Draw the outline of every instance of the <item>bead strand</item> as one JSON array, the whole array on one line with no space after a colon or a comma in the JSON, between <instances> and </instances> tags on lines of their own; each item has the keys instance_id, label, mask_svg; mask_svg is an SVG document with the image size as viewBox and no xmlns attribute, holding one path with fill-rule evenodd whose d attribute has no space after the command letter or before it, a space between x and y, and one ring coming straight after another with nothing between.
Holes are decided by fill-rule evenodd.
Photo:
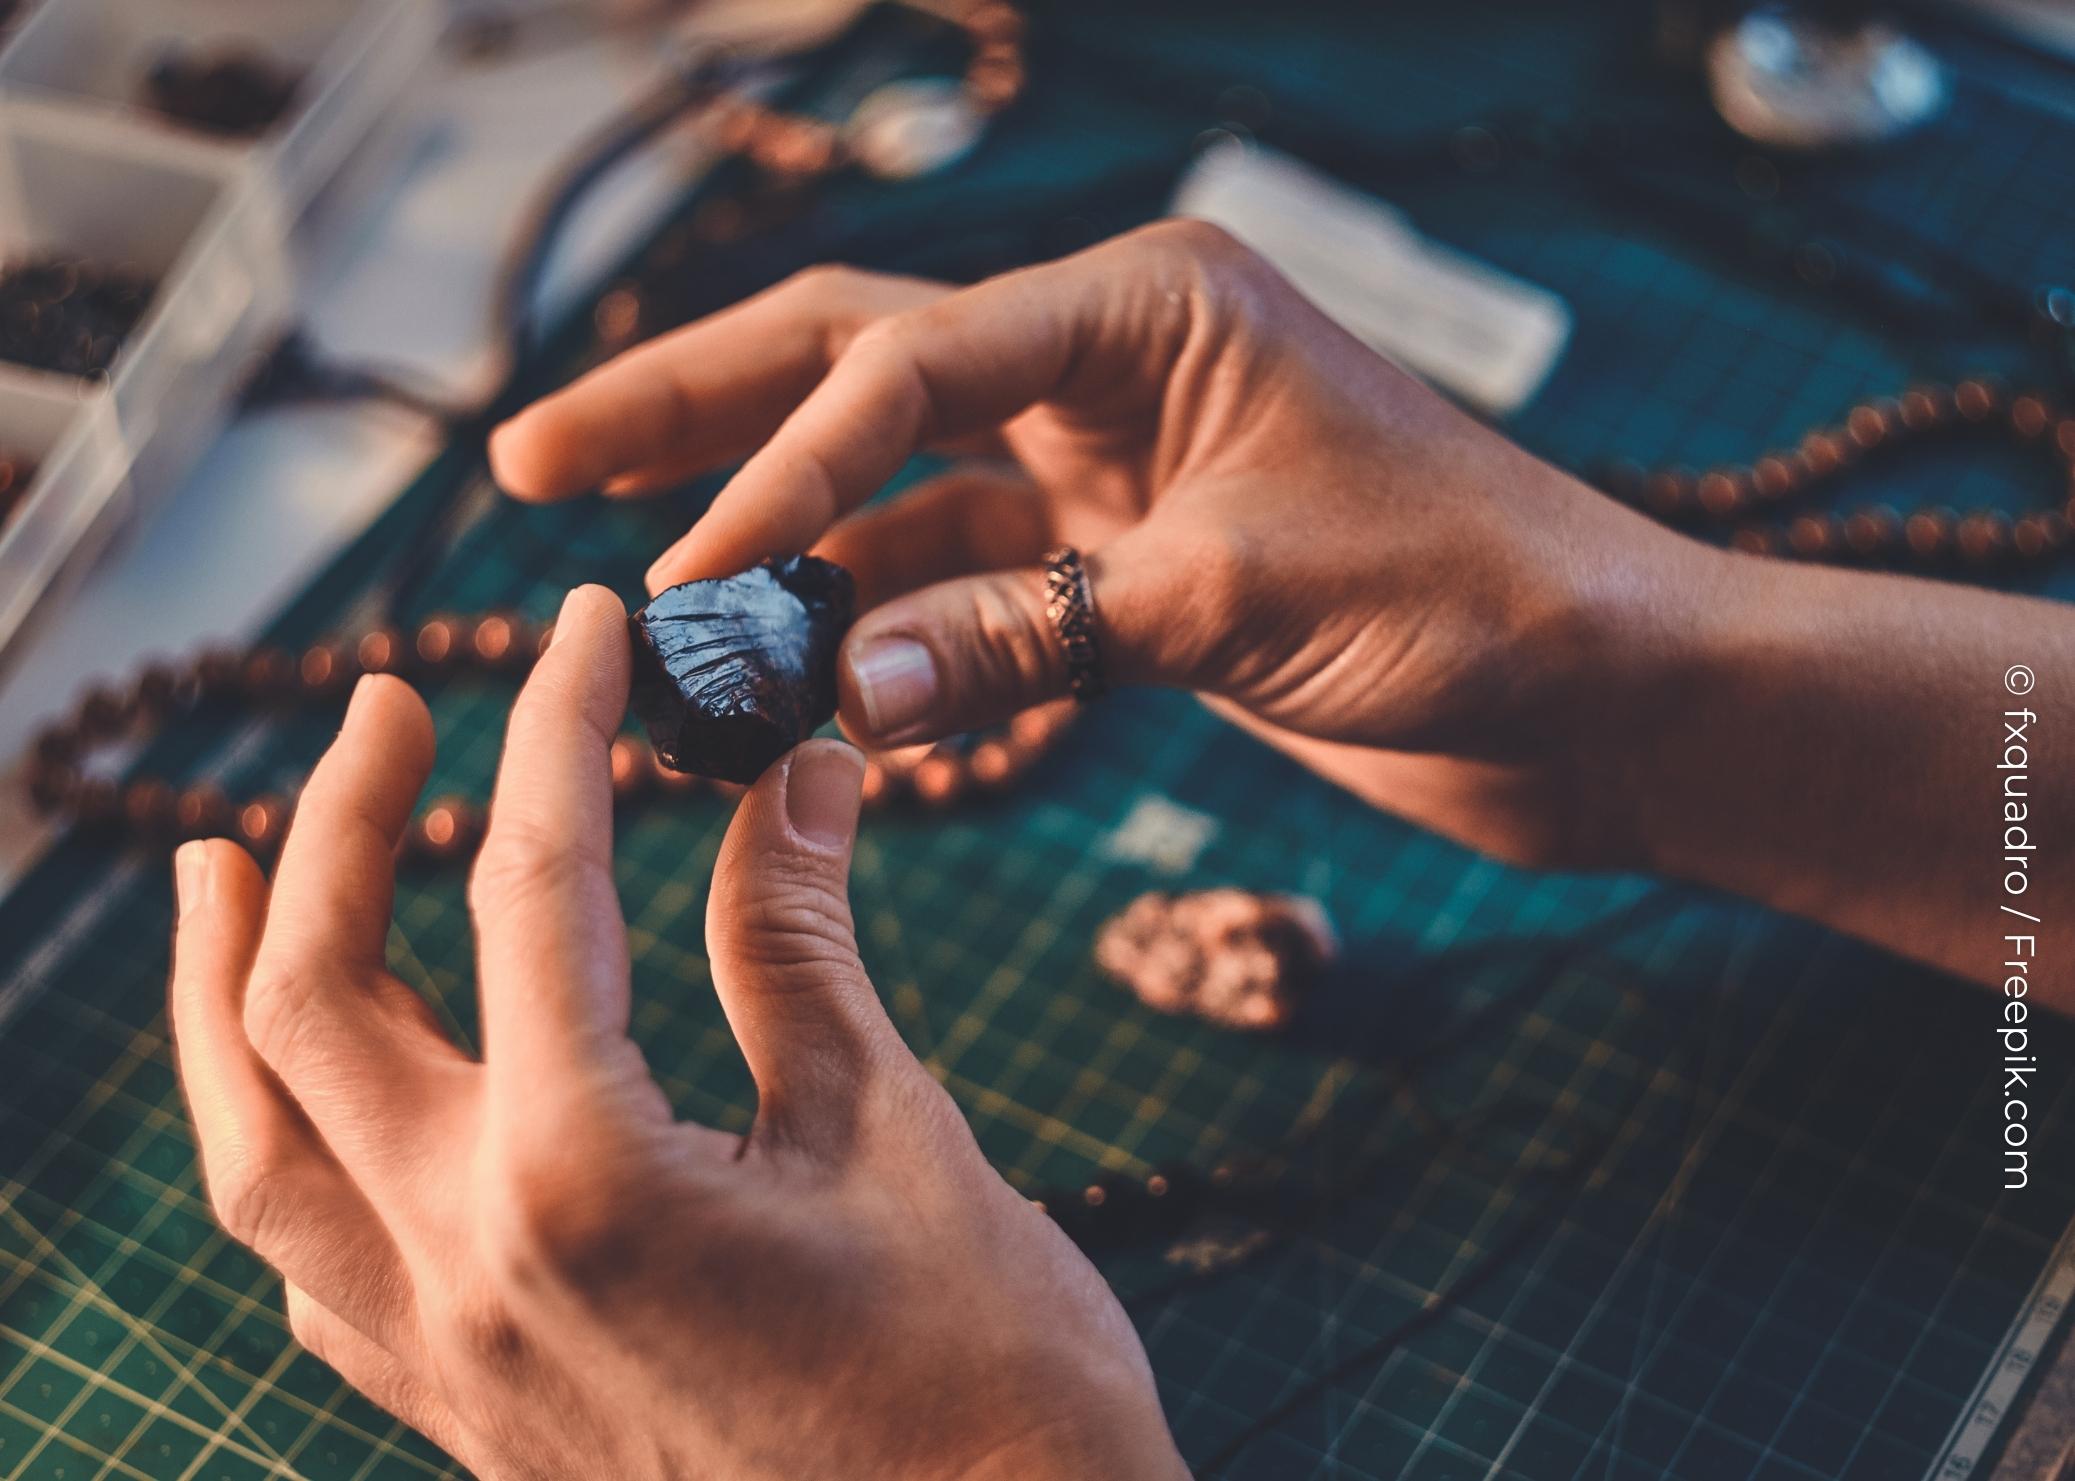
<instances>
[{"instance_id":1,"label":"bead strand","mask_svg":"<svg viewBox=\"0 0 2075 1481\"><path fill-rule=\"evenodd\" d=\"M32 743L25 771L26 788L37 811L163 847L198 837L230 835L264 858L280 848L293 812L293 799L274 793L236 802L212 782L182 788L145 776L121 784L88 772L85 762L97 750L144 738L168 721L207 706L286 709L341 700L364 674L384 673L424 684L469 672L516 677L527 672L552 639L552 628L503 611L471 616L439 614L407 633L385 625L348 639L325 639L298 650L268 644L246 651L207 649L185 664L148 662L129 686L94 685L84 693L70 716L43 729ZM949 806L969 794L1004 790L1021 778L1072 723L1077 707L1063 699L1022 713L998 732L866 755L865 804L884 807L907 799L932 807ZM741 786L674 772L661 765L646 740L623 734L612 743L610 765L614 797L624 805L703 791L726 798L739 797ZM471 857L487 826L486 809L468 798L437 797L409 824L399 852L407 859L443 864Z\"/></svg>"},{"instance_id":2,"label":"bead strand","mask_svg":"<svg viewBox=\"0 0 2075 1481\"><path fill-rule=\"evenodd\" d=\"M1648 471L1632 463L1616 464L1600 480L1607 492L1667 522L1731 526L1733 547L1749 553L1814 561L1851 561L1936 568L1956 560L1975 568L2045 563L2069 549L2075 523L2075 418L2038 392L2007 396L1992 379L1974 376L1953 386L1927 385L1853 406L1841 423L1811 431L1794 449L1770 453L1745 466L1725 466L1698 474L1679 468ZM1997 510L1925 509L1904 516L1887 506L1873 505L1840 514L1810 512L1793 517L1783 526L1744 524L1761 512L1783 508L1847 474L1864 460L1939 435L2001 437L2020 447L2045 452L2060 479L2057 506L2013 516Z\"/></svg>"}]
</instances>

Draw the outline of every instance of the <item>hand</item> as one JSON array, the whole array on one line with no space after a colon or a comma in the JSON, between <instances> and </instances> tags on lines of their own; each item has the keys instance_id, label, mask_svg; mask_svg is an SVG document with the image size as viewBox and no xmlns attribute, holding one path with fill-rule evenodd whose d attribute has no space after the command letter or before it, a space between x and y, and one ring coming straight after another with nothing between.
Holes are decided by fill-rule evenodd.
<instances>
[{"instance_id":1,"label":"hand","mask_svg":"<svg viewBox=\"0 0 2075 1481\"><path fill-rule=\"evenodd\" d=\"M271 891L250 858L226 840L190 845L177 856L180 914L170 1000L181 1065L212 1203L231 1232L283 1273L293 1333L349 1381L486 1478L1182 1476L1136 1335L1101 1278L1053 1225L990 1170L954 1105L898 1039L857 959L845 893L863 764L840 742L811 742L774 766L744 798L716 865L706 922L714 985L757 1084L759 1111L746 1139L676 1122L629 1036L629 963L613 884L608 746L626 706L629 658L623 610L609 592L586 587L570 595L551 646L518 699L472 893L485 1058L471 1059L441 1031L424 1001L384 969L395 846L432 761L431 719L414 692L392 677L363 680L337 741L308 784Z\"/></svg>"},{"instance_id":2,"label":"hand","mask_svg":"<svg viewBox=\"0 0 2075 1481\"><path fill-rule=\"evenodd\" d=\"M1634 848L1604 742L1653 670L1652 648L1717 559L1521 452L1343 334L1258 259L1210 226L1172 222L966 290L823 269L620 357L500 428L491 447L498 480L518 498L554 499L592 488L634 495L751 453L711 508L649 574L654 589L809 547L854 569L870 611L845 643L842 720L853 737L876 744L912 742L990 723L1065 690L1034 563L1046 546L1069 541L1087 552L1111 681L1185 687L1368 799L1512 860L1581 863L1627 857ZM925 445L978 443L1012 463L955 469L885 506L850 514Z\"/></svg>"}]
</instances>

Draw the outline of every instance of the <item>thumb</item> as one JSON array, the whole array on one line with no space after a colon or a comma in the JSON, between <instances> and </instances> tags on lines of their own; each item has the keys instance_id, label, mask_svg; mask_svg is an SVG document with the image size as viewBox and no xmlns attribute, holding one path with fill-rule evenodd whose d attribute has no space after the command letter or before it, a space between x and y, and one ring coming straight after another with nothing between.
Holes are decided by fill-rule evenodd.
<instances>
[{"instance_id":1,"label":"thumb","mask_svg":"<svg viewBox=\"0 0 2075 1481\"><path fill-rule=\"evenodd\" d=\"M836 740L809 740L768 769L741 802L718 856L708 900L706 938L715 989L759 1090L758 1134L834 1149L847 1139L861 1087L888 1051L901 1045L859 961L847 895L847 878L860 805L864 760L855 749Z\"/></svg>"},{"instance_id":2,"label":"thumb","mask_svg":"<svg viewBox=\"0 0 2075 1481\"><path fill-rule=\"evenodd\" d=\"M1005 722L1022 710L1060 698L1070 691L1065 649L1047 614L1044 571L1033 567L944 581L892 600L862 616L847 636L840 654L838 676L842 723L849 734L872 747L913 744ZM1106 683L1171 682L1177 677L1178 612L1155 619L1162 606L1162 565L1141 559L1123 540L1083 560L1095 599L1099 672Z\"/></svg>"}]
</instances>

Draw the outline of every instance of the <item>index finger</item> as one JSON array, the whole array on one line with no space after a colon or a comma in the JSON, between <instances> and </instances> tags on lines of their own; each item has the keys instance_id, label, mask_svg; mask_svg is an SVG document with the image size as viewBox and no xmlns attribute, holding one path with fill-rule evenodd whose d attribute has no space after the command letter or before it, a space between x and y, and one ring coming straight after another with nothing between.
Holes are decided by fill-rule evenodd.
<instances>
[{"instance_id":1,"label":"index finger","mask_svg":"<svg viewBox=\"0 0 2075 1481\"><path fill-rule=\"evenodd\" d=\"M870 321L932 301L947 291L938 284L826 266L803 272L748 300L630 350L521 412L495 431L489 445L493 471L499 486L523 501L559 500L604 485L611 493L638 492L680 480L747 454L806 396L850 338Z\"/></svg>"},{"instance_id":2,"label":"index finger","mask_svg":"<svg viewBox=\"0 0 2075 1481\"><path fill-rule=\"evenodd\" d=\"M1127 237L1057 263L1010 273L919 308L879 320L854 336L819 384L727 485L692 530L653 565L646 580L651 592L689 580L721 576L807 549L840 517L868 499L920 449L999 425L1042 400L1102 401L1113 414L1160 382L1165 363L1178 353L1188 314L1175 269L1187 269L1185 256L1155 253ZM1130 271L1140 257L1149 271Z\"/></svg>"}]
</instances>

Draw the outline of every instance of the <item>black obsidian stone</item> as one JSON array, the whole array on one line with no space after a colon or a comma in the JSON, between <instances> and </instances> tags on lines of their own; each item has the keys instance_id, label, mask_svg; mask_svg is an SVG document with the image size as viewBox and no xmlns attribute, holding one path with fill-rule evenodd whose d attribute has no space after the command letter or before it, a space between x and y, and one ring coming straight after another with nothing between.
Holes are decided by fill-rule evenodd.
<instances>
[{"instance_id":1,"label":"black obsidian stone","mask_svg":"<svg viewBox=\"0 0 2075 1481\"><path fill-rule=\"evenodd\" d=\"M634 650L632 708L645 726L658 759L670 769L746 784L834 715L837 705L835 656L853 615L854 587L848 570L809 555L761 565L735 577L685 583L662 593L630 619Z\"/></svg>"}]
</instances>

